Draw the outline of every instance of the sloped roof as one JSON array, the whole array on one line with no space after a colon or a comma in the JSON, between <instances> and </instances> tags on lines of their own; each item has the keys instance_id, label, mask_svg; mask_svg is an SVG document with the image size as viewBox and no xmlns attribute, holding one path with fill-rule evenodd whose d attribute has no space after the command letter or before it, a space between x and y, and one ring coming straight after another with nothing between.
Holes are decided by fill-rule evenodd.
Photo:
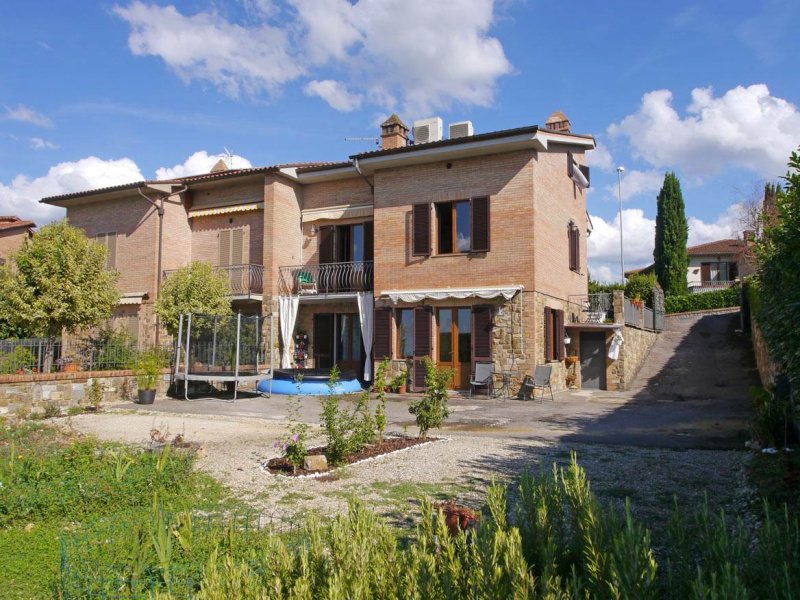
<instances>
[{"instance_id":1,"label":"sloped roof","mask_svg":"<svg viewBox=\"0 0 800 600\"><path fill-rule=\"evenodd\" d=\"M745 249L745 242L740 239L723 239L693 246L686 248L689 256L704 255L739 254Z\"/></svg>"},{"instance_id":2,"label":"sloped roof","mask_svg":"<svg viewBox=\"0 0 800 600\"><path fill-rule=\"evenodd\" d=\"M34 222L29 220L23 220L16 216L0 216L0 231L5 231L20 228L33 228L36 226Z\"/></svg>"}]
</instances>

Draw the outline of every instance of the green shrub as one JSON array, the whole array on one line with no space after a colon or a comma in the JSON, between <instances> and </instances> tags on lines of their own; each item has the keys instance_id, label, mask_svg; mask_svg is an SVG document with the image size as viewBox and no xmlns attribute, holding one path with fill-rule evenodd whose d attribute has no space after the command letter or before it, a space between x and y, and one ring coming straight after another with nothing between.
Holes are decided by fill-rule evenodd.
<instances>
[{"instance_id":1,"label":"green shrub","mask_svg":"<svg viewBox=\"0 0 800 600\"><path fill-rule=\"evenodd\" d=\"M102 329L86 342L93 353L93 370L114 370L135 368L137 358L136 342L131 334L124 331L110 329Z\"/></svg>"},{"instance_id":2,"label":"green shrub","mask_svg":"<svg viewBox=\"0 0 800 600\"><path fill-rule=\"evenodd\" d=\"M789 429L790 405L788 399L782 399L763 388L757 387L750 387L750 394L753 402L754 414L752 429L752 437L763 446L780 447L786 447Z\"/></svg>"},{"instance_id":3,"label":"green shrub","mask_svg":"<svg viewBox=\"0 0 800 600\"><path fill-rule=\"evenodd\" d=\"M168 365L168 360L163 350L156 348L139 353L136 364L135 373L137 380L137 385L140 390L151 390L156 389L160 377L162 369Z\"/></svg>"},{"instance_id":4,"label":"green shrub","mask_svg":"<svg viewBox=\"0 0 800 600\"><path fill-rule=\"evenodd\" d=\"M643 301L648 306L653 307L653 288L658 286L657 280L654 273L648 274L634 274L629 277L625 287L625 295L629 298Z\"/></svg>"},{"instance_id":5,"label":"green shrub","mask_svg":"<svg viewBox=\"0 0 800 600\"><path fill-rule=\"evenodd\" d=\"M0 374L14 374L20 371L29 372L36 366L36 358L29 348L25 346L16 346L13 351L0 356Z\"/></svg>"},{"instance_id":6,"label":"green shrub","mask_svg":"<svg viewBox=\"0 0 800 600\"><path fill-rule=\"evenodd\" d=\"M334 366L331 370L328 384L329 392L322 404L322 426L327 439L326 450L326 457L330 465L338 465L343 463L347 455L361 450L368 445L374 442L376 437L375 424L369 405L369 392L366 391L360 395L353 410L349 411L340 405L340 399L334 390L339 381L340 373L338 367Z\"/></svg>"},{"instance_id":7,"label":"green shrub","mask_svg":"<svg viewBox=\"0 0 800 600\"><path fill-rule=\"evenodd\" d=\"M409 402L409 412L414 415L419 429L418 437L423 438L427 437L428 431L433 428L439 428L449 415L447 406L448 392L454 376L453 369L438 369L434 363L429 357L424 357L424 364L426 371L426 392L422 398Z\"/></svg>"},{"instance_id":8,"label":"green shrub","mask_svg":"<svg viewBox=\"0 0 800 600\"><path fill-rule=\"evenodd\" d=\"M741 301L741 289L737 286L721 290L677 296L665 296L665 309L667 313L675 313L725 308L739 306Z\"/></svg>"},{"instance_id":9,"label":"green shrub","mask_svg":"<svg viewBox=\"0 0 800 600\"><path fill-rule=\"evenodd\" d=\"M603 293L612 293L617 290L625 290L625 285L621 283L601 283L595 280L590 279L588 283L588 294Z\"/></svg>"}]
</instances>

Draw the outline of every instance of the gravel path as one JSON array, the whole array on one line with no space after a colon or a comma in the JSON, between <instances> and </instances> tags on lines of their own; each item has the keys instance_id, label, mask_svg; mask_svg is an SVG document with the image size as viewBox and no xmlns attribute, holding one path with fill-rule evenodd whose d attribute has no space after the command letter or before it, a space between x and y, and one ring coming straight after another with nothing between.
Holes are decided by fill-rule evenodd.
<instances>
[{"instance_id":1,"label":"gravel path","mask_svg":"<svg viewBox=\"0 0 800 600\"><path fill-rule=\"evenodd\" d=\"M356 495L400 523L414 517L421 496L439 499L453 498L478 508L484 501L486 488L491 481L511 482L522 473L550 470L553 462L568 464L571 450L576 452L600 498L620 507L629 496L635 516L651 526L667 521L676 495L681 506L698 508L707 492L712 509L725 508L728 513L739 514L751 499L744 485L746 465L750 455L739 451L657 449L593 444L562 443L502 437L502 430L493 436L456 432L432 433L442 440L338 470L334 476L322 480L275 477L262 470L261 462L276 455L273 444L286 431L284 423L255 418L113 412L95 415L84 415L62 420L67 427L105 439L136 443L148 443L150 430L156 428L171 435L179 434L202 447L196 467L220 479L256 508L285 517L308 511L330 514L344 510L349 498Z\"/></svg>"}]
</instances>

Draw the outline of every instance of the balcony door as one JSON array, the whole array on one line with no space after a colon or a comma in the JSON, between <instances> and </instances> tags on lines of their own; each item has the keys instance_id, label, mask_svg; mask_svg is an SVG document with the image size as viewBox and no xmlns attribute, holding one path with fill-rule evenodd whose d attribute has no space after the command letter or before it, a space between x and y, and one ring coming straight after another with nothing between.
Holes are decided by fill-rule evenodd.
<instances>
[{"instance_id":1,"label":"balcony door","mask_svg":"<svg viewBox=\"0 0 800 600\"><path fill-rule=\"evenodd\" d=\"M318 235L319 253L319 265L332 265L321 269L319 280L322 288L325 292L345 291L362 288L366 280L364 262L372 261L374 252L373 233L373 223L369 221L364 223L320 227ZM344 265L341 263L354 263Z\"/></svg>"},{"instance_id":2,"label":"balcony door","mask_svg":"<svg viewBox=\"0 0 800 600\"><path fill-rule=\"evenodd\" d=\"M440 367L453 369L454 375L452 389L468 389L471 374L472 330L472 312L470 308L439 308L437 312L437 363Z\"/></svg>"},{"instance_id":3,"label":"balcony door","mask_svg":"<svg viewBox=\"0 0 800 600\"><path fill-rule=\"evenodd\" d=\"M316 313L314 317L314 336L312 340L315 363L316 368L326 369L331 368L334 364L338 365L342 372L353 371L360 376L363 372L365 357L360 325L359 315L355 313Z\"/></svg>"}]
</instances>

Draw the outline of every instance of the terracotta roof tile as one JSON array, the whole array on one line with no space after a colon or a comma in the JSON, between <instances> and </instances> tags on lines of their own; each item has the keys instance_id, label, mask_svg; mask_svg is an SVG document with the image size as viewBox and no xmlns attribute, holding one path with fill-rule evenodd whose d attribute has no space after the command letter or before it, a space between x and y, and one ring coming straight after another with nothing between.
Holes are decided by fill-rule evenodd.
<instances>
[{"instance_id":1,"label":"terracotta roof tile","mask_svg":"<svg viewBox=\"0 0 800 600\"><path fill-rule=\"evenodd\" d=\"M29 220L23 220L16 216L0 216L0 231L4 231L19 228L33 228L36 226L34 222Z\"/></svg>"},{"instance_id":2,"label":"terracotta roof tile","mask_svg":"<svg viewBox=\"0 0 800 600\"><path fill-rule=\"evenodd\" d=\"M745 249L745 242L740 239L723 239L686 248L689 256L704 255L739 254Z\"/></svg>"}]
</instances>

